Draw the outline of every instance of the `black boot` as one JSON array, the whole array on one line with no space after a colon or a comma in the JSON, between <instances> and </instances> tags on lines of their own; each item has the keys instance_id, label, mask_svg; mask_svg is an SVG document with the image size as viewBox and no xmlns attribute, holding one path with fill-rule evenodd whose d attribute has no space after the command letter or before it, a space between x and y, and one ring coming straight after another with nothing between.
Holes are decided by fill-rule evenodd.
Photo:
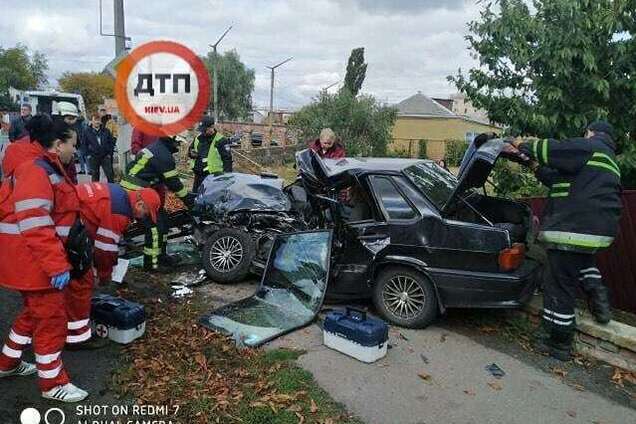
<instances>
[{"instance_id":1,"label":"black boot","mask_svg":"<svg viewBox=\"0 0 636 424\"><path fill-rule=\"evenodd\" d=\"M574 332L562 332L552 331L549 338L535 341L535 348L539 353L548 355L560 361L566 362L571 360L572 356L572 347L574 336Z\"/></svg>"},{"instance_id":2,"label":"black boot","mask_svg":"<svg viewBox=\"0 0 636 424\"><path fill-rule=\"evenodd\" d=\"M601 284L587 290L585 291L589 297L589 301L588 304L590 311L594 316L596 321L601 324L607 324L612 318L612 316L609 298L609 291L607 287Z\"/></svg>"}]
</instances>

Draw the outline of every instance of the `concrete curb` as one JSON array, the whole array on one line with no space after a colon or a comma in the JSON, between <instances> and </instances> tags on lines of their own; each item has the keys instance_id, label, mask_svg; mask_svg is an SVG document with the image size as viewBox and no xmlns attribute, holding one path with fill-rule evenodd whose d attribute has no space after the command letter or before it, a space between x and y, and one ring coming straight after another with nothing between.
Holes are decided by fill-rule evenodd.
<instances>
[{"instance_id":1,"label":"concrete curb","mask_svg":"<svg viewBox=\"0 0 636 424\"><path fill-rule=\"evenodd\" d=\"M632 372L636 372L636 328L618 321L612 321L606 325L598 324L587 310L576 310L577 331L575 342L575 349L583 355L600 360ZM539 320L542 312L542 296L537 295L523 308L516 312L534 320Z\"/></svg>"}]
</instances>

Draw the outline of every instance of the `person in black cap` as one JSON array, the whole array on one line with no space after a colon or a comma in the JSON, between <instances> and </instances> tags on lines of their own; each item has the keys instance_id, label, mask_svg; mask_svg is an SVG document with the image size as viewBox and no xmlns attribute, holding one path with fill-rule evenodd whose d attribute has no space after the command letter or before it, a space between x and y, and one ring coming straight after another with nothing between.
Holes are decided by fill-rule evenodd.
<instances>
[{"instance_id":1,"label":"person in black cap","mask_svg":"<svg viewBox=\"0 0 636 424\"><path fill-rule=\"evenodd\" d=\"M537 346L538 350L563 361L570 360L575 326L575 300L579 283L590 298L590 309L599 323L608 323L611 318L608 289L602 284L602 278L596 264L595 253L610 246L617 234L622 205L620 198L620 171L615 158L614 130L608 122L598 121L588 125L584 138L573 138L565 140L539 139L530 140L516 139L506 148L531 158L531 167L535 170L540 181L550 188L548 200L543 212L538 240L546 247L551 278L545 284L542 326L545 331Z\"/></svg>"},{"instance_id":2,"label":"person in black cap","mask_svg":"<svg viewBox=\"0 0 636 424\"><path fill-rule=\"evenodd\" d=\"M200 133L193 142L189 148L188 154L191 160L192 169L194 174L193 192L197 192L199 187L207 175L218 175L224 172L232 172L232 157L230 144L230 140L225 137L216 129L214 118L210 116L204 116L199 127Z\"/></svg>"}]
</instances>

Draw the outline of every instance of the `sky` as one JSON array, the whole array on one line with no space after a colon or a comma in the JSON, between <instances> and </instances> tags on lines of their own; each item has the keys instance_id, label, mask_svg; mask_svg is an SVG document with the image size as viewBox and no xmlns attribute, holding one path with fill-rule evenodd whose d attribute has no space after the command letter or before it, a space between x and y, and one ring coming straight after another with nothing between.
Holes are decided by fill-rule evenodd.
<instances>
[{"instance_id":1,"label":"sky","mask_svg":"<svg viewBox=\"0 0 636 424\"><path fill-rule=\"evenodd\" d=\"M126 28L132 47L157 39L167 39L183 43L200 55L204 55L228 26L234 26L219 46L219 53L235 48L244 63L255 70L256 77L253 104L259 108L269 105L270 72L267 68L293 55L293 59L276 71L274 108L295 110L307 103L322 89L344 79L348 56L353 48L364 47L368 68L362 91L375 96L383 102L396 103L420 91L428 96L446 96L457 91L446 80L447 75L456 73L458 68L467 69L476 64L466 47L467 22L478 18L481 5L476 1L452 0L157 0L124 0ZM99 0L0 0L0 35L0 45L7 48L21 42L30 49L43 52L48 58L52 85L63 72L100 71L114 56L114 38L99 36ZM104 32L113 33L113 0L102 0Z\"/></svg>"}]
</instances>

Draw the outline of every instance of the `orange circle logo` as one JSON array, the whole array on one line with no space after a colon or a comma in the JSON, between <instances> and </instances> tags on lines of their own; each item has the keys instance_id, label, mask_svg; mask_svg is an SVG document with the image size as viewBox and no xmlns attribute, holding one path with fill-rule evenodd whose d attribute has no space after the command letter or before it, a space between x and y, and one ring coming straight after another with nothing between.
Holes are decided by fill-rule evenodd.
<instances>
[{"instance_id":1,"label":"orange circle logo","mask_svg":"<svg viewBox=\"0 0 636 424\"><path fill-rule=\"evenodd\" d=\"M156 136L173 136L194 126L200 119L208 105L210 93L210 79L204 63L192 50L180 44L169 41L153 41L137 47L118 65L115 89L116 98L120 111L128 122L145 133Z\"/></svg>"}]
</instances>

